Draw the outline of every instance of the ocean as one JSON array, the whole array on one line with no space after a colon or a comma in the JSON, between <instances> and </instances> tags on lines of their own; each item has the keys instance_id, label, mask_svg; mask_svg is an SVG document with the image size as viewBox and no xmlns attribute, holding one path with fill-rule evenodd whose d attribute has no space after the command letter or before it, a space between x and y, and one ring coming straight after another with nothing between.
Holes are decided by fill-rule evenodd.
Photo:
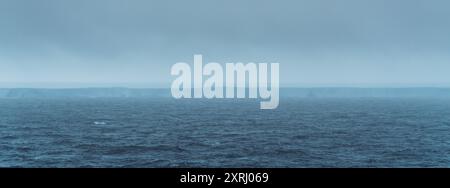
<instances>
[{"instance_id":1,"label":"ocean","mask_svg":"<svg viewBox=\"0 0 450 188\"><path fill-rule=\"evenodd\" d=\"M278 108L274 110L259 110L259 100L218 99L214 100L198 99L188 99L178 100L166 97L58 97L50 98L30 97L20 98L0 98L0 167L450 167L450 98L404 97L325 97L282 97Z\"/></svg>"}]
</instances>

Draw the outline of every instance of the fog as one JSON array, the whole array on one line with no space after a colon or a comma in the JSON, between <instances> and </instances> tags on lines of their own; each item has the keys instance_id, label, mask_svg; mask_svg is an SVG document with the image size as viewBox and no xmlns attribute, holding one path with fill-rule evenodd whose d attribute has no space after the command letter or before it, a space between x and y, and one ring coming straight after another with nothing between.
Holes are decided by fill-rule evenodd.
<instances>
[{"instance_id":1,"label":"fog","mask_svg":"<svg viewBox=\"0 0 450 188\"><path fill-rule=\"evenodd\" d=\"M170 67L177 62L193 63L193 54L202 54L205 62L232 63L239 62L280 63L280 84L284 86L450 86L450 22L449 1L441 0L298 0L273 1L263 0L222 0L218 1L202 0L185 1L165 0L156 1L136 0L42 0L38 1L20 0L0 0L0 87L109 87L113 86L136 87L170 87L170 82L174 79L170 74Z\"/></svg>"}]
</instances>

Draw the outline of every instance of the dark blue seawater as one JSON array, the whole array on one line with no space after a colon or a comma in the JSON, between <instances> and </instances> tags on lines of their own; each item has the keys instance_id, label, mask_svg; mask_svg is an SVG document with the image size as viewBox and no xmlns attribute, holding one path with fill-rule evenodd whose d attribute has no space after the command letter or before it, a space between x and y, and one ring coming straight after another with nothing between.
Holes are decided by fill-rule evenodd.
<instances>
[{"instance_id":1,"label":"dark blue seawater","mask_svg":"<svg viewBox=\"0 0 450 188\"><path fill-rule=\"evenodd\" d=\"M400 98L283 98L277 110L260 110L258 100L177 100L169 98L71 98L46 99L18 98L16 99L0 99L0 167L7 167L450 167L450 99Z\"/></svg>"}]
</instances>

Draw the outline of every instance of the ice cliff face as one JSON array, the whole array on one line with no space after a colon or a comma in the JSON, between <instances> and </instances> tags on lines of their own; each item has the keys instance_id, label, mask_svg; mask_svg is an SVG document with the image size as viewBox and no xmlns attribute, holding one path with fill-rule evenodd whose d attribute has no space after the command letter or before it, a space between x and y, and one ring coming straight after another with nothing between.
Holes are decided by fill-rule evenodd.
<instances>
[{"instance_id":1,"label":"ice cliff face","mask_svg":"<svg viewBox=\"0 0 450 188\"><path fill-rule=\"evenodd\" d=\"M281 97L321 98L332 97L344 98L361 97L431 97L450 98L450 88L281 88L280 93ZM69 89L37 89L15 88L13 89L0 89L0 98L47 98L70 97L99 98L97 97L164 97L171 98L170 89L144 89L122 88L91 88Z\"/></svg>"},{"instance_id":2,"label":"ice cliff face","mask_svg":"<svg viewBox=\"0 0 450 188\"><path fill-rule=\"evenodd\" d=\"M163 97L165 96L170 97L165 89L140 89L118 88L81 88L79 89L0 89L0 97L5 98L47 98L70 97L83 97L87 98L108 97Z\"/></svg>"}]
</instances>

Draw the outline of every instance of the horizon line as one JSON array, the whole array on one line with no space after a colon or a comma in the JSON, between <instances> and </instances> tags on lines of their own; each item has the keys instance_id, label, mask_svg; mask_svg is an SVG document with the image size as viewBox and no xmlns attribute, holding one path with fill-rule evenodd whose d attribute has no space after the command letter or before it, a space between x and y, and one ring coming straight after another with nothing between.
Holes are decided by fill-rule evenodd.
<instances>
[{"instance_id":1,"label":"horizon line","mask_svg":"<svg viewBox=\"0 0 450 188\"><path fill-rule=\"evenodd\" d=\"M282 86L284 87L279 87L279 89L450 89L450 86L394 86L383 86L376 86L378 87L372 86ZM60 90L81 89L137 89L135 90L144 89L165 89L169 90L172 88L168 87L133 87L117 86L114 86L110 87L0 87L0 89L33 89L40 90L38 89L47 90ZM250 89L247 87L245 87L245 89ZM228 87L224 87L225 90ZM190 89L194 89L196 88L192 88ZM236 88L238 87L233 87Z\"/></svg>"},{"instance_id":2,"label":"horizon line","mask_svg":"<svg viewBox=\"0 0 450 188\"><path fill-rule=\"evenodd\" d=\"M167 83L143 82L111 82L112 83L104 82L91 83L85 82L0 82L0 89L60 89L93 88L119 88L142 89L171 89L171 84ZM286 83L284 84L280 84L279 88L450 88L450 83Z\"/></svg>"}]
</instances>

